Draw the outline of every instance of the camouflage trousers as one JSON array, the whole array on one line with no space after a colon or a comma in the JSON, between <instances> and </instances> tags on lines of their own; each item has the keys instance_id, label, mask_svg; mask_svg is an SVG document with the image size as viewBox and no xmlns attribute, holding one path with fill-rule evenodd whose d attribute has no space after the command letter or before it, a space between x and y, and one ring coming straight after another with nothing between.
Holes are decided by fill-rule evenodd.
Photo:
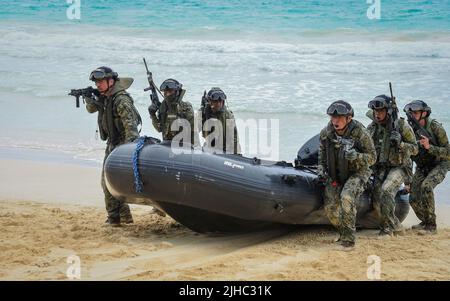
<instances>
[{"instance_id":1,"label":"camouflage trousers","mask_svg":"<svg viewBox=\"0 0 450 301\"><path fill-rule=\"evenodd\" d=\"M130 209L128 204L123 201L118 200L112 196L108 189L106 185L104 171L104 165L107 158L114 148L108 144L105 151L105 156L103 161L103 165L101 179L101 184L104 194L105 198L105 202L108 218L113 221L120 221L120 218L125 219L131 217Z\"/></svg>"},{"instance_id":2,"label":"camouflage trousers","mask_svg":"<svg viewBox=\"0 0 450 301\"><path fill-rule=\"evenodd\" d=\"M340 235L341 241L348 241L353 242L355 241L356 223L356 216L357 212L356 207L357 202L363 191L370 175L362 175L354 174L346 181L344 185L334 185L328 180L324 191L324 197L325 211L330 222L337 230Z\"/></svg>"},{"instance_id":3,"label":"camouflage trousers","mask_svg":"<svg viewBox=\"0 0 450 301\"><path fill-rule=\"evenodd\" d=\"M381 230L394 231L401 228L401 223L395 215L395 207L396 203L395 198L402 184L409 179L408 174L404 167L395 167L391 168L377 170L374 175L375 179L374 183L372 199L374 208L378 216Z\"/></svg>"},{"instance_id":4,"label":"camouflage trousers","mask_svg":"<svg viewBox=\"0 0 450 301\"><path fill-rule=\"evenodd\" d=\"M412 180L410 196L410 204L418 218L423 222L430 225L436 226L435 203L433 189L443 181L449 169L449 162L442 162L430 170L426 170L417 168Z\"/></svg>"}]
</instances>

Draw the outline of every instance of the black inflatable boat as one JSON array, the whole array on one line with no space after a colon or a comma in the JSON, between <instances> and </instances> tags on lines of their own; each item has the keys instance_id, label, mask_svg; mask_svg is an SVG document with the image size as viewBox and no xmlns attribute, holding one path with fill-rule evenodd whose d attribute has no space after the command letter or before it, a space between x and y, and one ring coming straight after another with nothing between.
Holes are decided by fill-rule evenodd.
<instances>
[{"instance_id":1,"label":"black inflatable boat","mask_svg":"<svg viewBox=\"0 0 450 301\"><path fill-rule=\"evenodd\" d=\"M137 158L136 153L136 143L125 144L116 148L105 161L105 177L108 188L115 197L132 204L150 205L160 209L182 224L197 232L245 232L264 227L270 227L283 224L294 225L329 224L323 208L322 189L317 183L314 168L317 163L318 136L311 138L299 151L297 167L285 162L272 162L235 155L210 153L195 149L176 154L171 150L170 142L160 142L153 138L147 138ZM357 226L365 228L377 228L378 226L369 195L367 190L359 200L357 206ZM409 210L408 197L398 192L396 199L396 214L401 221L405 219ZM137 170L142 183L142 190L138 193L135 184Z\"/></svg>"}]
</instances>

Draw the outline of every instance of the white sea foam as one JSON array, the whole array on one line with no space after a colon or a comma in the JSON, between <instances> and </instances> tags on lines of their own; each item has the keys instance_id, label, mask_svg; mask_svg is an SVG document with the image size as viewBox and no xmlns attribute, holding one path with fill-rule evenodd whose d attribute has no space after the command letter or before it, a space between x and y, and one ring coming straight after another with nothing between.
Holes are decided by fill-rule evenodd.
<instances>
[{"instance_id":1,"label":"white sea foam","mask_svg":"<svg viewBox=\"0 0 450 301\"><path fill-rule=\"evenodd\" d=\"M415 98L425 99L433 108L433 114L450 129L450 113L448 109L450 90L450 35L446 33L374 33L339 30L332 32L307 32L281 36L235 33L233 40L229 35L210 35L190 34L183 37L149 30L111 27L63 25L59 26L6 22L0 22L0 102L7 107L19 94L22 99L16 113L2 109L0 121L3 131L0 140L13 136L18 144L33 147L27 143L27 134L38 128L39 134L34 136L36 145L77 149L76 153L87 158L95 158L87 148L95 128L95 117L73 107L73 99L66 95L70 89L93 85L88 80L89 71L101 65L110 65L122 75L134 77L135 81L129 91L134 98L143 117L147 119L148 94L142 91L147 86L142 57L146 57L157 84L169 76L178 79L187 90L186 98L198 110L203 91L213 86L220 86L227 92L229 105L238 117L267 117L275 114L281 121L282 136L289 132L290 137L280 139L283 146L289 148L289 154L284 159L293 157L298 147L312 134L318 131L326 120L325 109L332 100L345 99L352 103L359 117L364 116L368 101L377 94L388 93L387 81L392 81L400 106ZM15 113L23 123L29 122L31 126L17 127L12 118ZM143 135L152 132L149 120L145 120ZM22 116L21 108L27 108L32 104L32 111ZM72 135L78 138L71 142L61 136ZM289 120L289 125L283 126L283 120ZM54 145L47 143L54 140L60 141ZM305 130L304 121L310 123ZM84 147L78 147L76 143L83 143ZM215 28L204 28L211 32Z\"/></svg>"}]
</instances>

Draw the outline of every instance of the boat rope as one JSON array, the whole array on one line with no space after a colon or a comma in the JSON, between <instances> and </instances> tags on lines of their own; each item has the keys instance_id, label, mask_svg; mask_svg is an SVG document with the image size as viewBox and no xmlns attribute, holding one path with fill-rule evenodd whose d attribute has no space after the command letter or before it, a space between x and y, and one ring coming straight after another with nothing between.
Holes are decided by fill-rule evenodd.
<instances>
[{"instance_id":1,"label":"boat rope","mask_svg":"<svg viewBox=\"0 0 450 301\"><path fill-rule=\"evenodd\" d=\"M137 142L135 150L132 157L134 178L135 190L137 193L141 193L143 188L144 183L142 182L139 170L138 162L139 160L139 155L145 144L147 137L148 136L142 136L137 139Z\"/></svg>"}]
</instances>

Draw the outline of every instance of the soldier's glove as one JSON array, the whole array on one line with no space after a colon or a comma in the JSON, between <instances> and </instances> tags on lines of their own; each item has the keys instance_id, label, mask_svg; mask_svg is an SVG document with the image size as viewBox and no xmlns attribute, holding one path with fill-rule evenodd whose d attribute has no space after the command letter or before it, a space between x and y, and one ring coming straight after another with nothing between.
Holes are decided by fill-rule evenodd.
<instances>
[{"instance_id":1,"label":"soldier's glove","mask_svg":"<svg viewBox=\"0 0 450 301\"><path fill-rule=\"evenodd\" d=\"M317 179L318 183L321 185L325 185L325 184L327 180L326 176L324 175L319 175Z\"/></svg>"},{"instance_id":2,"label":"soldier's glove","mask_svg":"<svg viewBox=\"0 0 450 301\"><path fill-rule=\"evenodd\" d=\"M87 96L85 96L83 97L85 102L90 105L96 105L97 103L95 99Z\"/></svg>"},{"instance_id":3,"label":"soldier's glove","mask_svg":"<svg viewBox=\"0 0 450 301\"><path fill-rule=\"evenodd\" d=\"M101 100L93 97L90 97L84 96L83 99L86 104L92 106L96 106L98 108L102 107L102 103Z\"/></svg>"},{"instance_id":4,"label":"soldier's glove","mask_svg":"<svg viewBox=\"0 0 450 301\"><path fill-rule=\"evenodd\" d=\"M317 183L320 185L325 185L327 178L324 172L320 167L317 171Z\"/></svg>"},{"instance_id":5,"label":"soldier's glove","mask_svg":"<svg viewBox=\"0 0 450 301\"><path fill-rule=\"evenodd\" d=\"M346 160L351 161L356 160L357 158L358 153L357 152L355 149L350 149L352 150L346 151L344 156Z\"/></svg>"},{"instance_id":6,"label":"soldier's glove","mask_svg":"<svg viewBox=\"0 0 450 301\"><path fill-rule=\"evenodd\" d=\"M395 144L400 145L402 138L401 134L397 131L392 131L391 134L390 139L391 141L397 143Z\"/></svg>"},{"instance_id":7,"label":"soldier's glove","mask_svg":"<svg viewBox=\"0 0 450 301\"><path fill-rule=\"evenodd\" d=\"M156 105L152 103L148 108L148 110L151 117L156 116L156 113L158 109Z\"/></svg>"}]
</instances>

